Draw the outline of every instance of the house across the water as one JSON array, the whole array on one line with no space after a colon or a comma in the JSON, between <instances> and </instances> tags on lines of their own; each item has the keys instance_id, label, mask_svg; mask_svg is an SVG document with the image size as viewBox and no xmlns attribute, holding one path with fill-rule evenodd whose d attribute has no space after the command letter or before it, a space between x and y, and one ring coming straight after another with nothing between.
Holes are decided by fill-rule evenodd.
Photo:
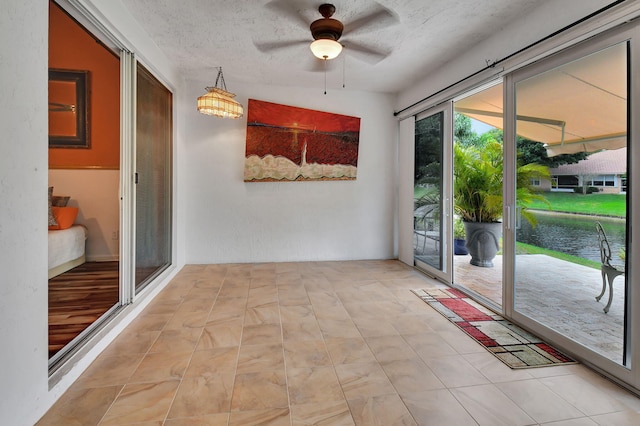
<instances>
[{"instance_id":1,"label":"house across the water","mask_svg":"<svg viewBox=\"0 0 640 426\"><path fill-rule=\"evenodd\" d=\"M589 155L587 159L574 164L567 164L554 168L550 169L551 179L551 183L550 190L557 192L573 192L577 188L590 187L597 188L600 193L626 193L627 189L627 178L626 174L627 166L627 153L625 148L614 150L605 150Z\"/></svg>"}]
</instances>

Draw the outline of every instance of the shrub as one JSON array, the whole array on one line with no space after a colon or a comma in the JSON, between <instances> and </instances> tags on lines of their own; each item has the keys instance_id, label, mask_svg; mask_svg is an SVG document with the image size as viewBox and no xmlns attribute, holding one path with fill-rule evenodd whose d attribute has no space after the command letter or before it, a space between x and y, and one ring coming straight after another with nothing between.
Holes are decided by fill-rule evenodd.
<instances>
[{"instance_id":1,"label":"shrub","mask_svg":"<svg viewBox=\"0 0 640 426\"><path fill-rule=\"evenodd\" d=\"M574 192L578 194L589 194L596 193L600 191L599 188L590 186L591 187L582 188L584 187L574 187Z\"/></svg>"},{"instance_id":2,"label":"shrub","mask_svg":"<svg viewBox=\"0 0 640 426\"><path fill-rule=\"evenodd\" d=\"M455 218L454 220L453 227L453 231L454 239L465 239L466 237L466 232L463 221L459 218Z\"/></svg>"}]
</instances>

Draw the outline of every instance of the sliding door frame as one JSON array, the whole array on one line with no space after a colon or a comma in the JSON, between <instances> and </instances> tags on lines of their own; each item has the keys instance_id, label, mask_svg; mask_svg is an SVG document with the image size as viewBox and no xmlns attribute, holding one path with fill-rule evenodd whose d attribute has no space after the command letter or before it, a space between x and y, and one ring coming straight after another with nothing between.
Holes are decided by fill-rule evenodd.
<instances>
[{"instance_id":1,"label":"sliding door frame","mask_svg":"<svg viewBox=\"0 0 640 426\"><path fill-rule=\"evenodd\" d=\"M59 355L50 359L48 365L49 385L53 386L64 378L86 356L96 357L98 353L94 348L100 346L101 339L108 337L124 318L136 308L134 301L143 301L159 291L158 286L174 273L177 260L175 243L177 234L176 217L176 199L174 195L176 186L176 174L172 172L170 181L171 201L170 264L161 272L157 273L144 289L136 294L135 289L135 198L136 96L136 79L137 63L143 64L170 92L175 100L175 89L156 68L138 59L128 41L108 23L96 9L82 0L53 0L64 10L104 44L108 48L120 56L120 179L119 196L120 210L119 287L119 301L74 343L60 350ZM174 124L171 131L171 156L170 167L175 171L176 163L176 143L177 129ZM171 112L172 120L176 124L177 114L174 101Z\"/></svg>"},{"instance_id":2,"label":"sliding door frame","mask_svg":"<svg viewBox=\"0 0 640 426\"><path fill-rule=\"evenodd\" d=\"M636 172L640 168L640 160L635 152L639 142L636 129L640 128L640 116L630 111L640 111L640 80L632 76L640 76L640 24L632 22L569 48L562 52L508 74L505 80L505 106L504 159L505 171L504 214L507 219L504 229L503 245L505 254L503 309L506 317L530 330L544 339L561 347L583 362L613 378L619 380L625 386L640 390L640 377L639 338L633 338L635 330L640 330L640 292L634 283L638 279L631 266L636 262L638 250L638 230L632 224L638 223L639 197L631 197L628 208L627 223L629 229L628 263L627 274L628 291L626 295L627 311L626 331L628 362L628 367L623 366L522 314L515 309L515 231L516 215L515 200L516 158L515 135L516 124L515 97L515 87L518 82L622 42L629 42L628 73L628 138L628 183L632 187L639 185ZM624 288L618 284L618 292Z\"/></svg>"},{"instance_id":3,"label":"sliding door frame","mask_svg":"<svg viewBox=\"0 0 640 426\"><path fill-rule=\"evenodd\" d=\"M121 69L121 145L120 149L121 155L121 184L120 235L127 236L120 239L120 295L122 304L126 305L133 302L135 294L135 194L134 179L135 161L135 142L136 102L136 59L134 53L123 50L121 57L122 64Z\"/></svg>"},{"instance_id":4,"label":"sliding door frame","mask_svg":"<svg viewBox=\"0 0 640 426\"><path fill-rule=\"evenodd\" d=\"M453 256L453 229L452 210L453 206L452 197L452 186L453 182L452 171L453 139L453 101L448 101L442 104L426 110L415 116L414 131L414 158L412 170L412 179L415 175L415 123L421 120L442 113L441 167L440 196L440 236L439 247L442 265L440 269L421 261L414 256L414 265L428 274L446 283L452 282Z\"/></svg>"},{"instance_id":5,"label":"sliding door frame","mask_svg":"<svg viewBox=\"0 0 640 426\"><path fill-rule=\"evenodd\" d=\"M503 250L507 257L515 251L515 160L516 156L515 135L515 108L514 77L521 76L530 69L548 61L567 62L572 55L581 56L581 52L594 51L621 40L630 40L629 74L628 151L628 183L632 188L639 187L640 156L637 152L640 141L637 135L640 125L640 80L636 76L640 75L640 24L636 18L640 16L640 4L623 4L601 16L581 23L553 37L546 39L499 62L501 67L493 66L478 73L402 110L397 114L399 121L399 158L400 162L399 185L399 260L412 265L409 254L413 252L409 225L412 221L412 211L409 198L412 194L413 184L408 175L413 176L413 148L409 149L408 128L413 129L416 116L434 108L497 78L504 78L504 125L503 129L505 169L503 194L504 200ZM514 310L514 288L515 266L513 260L505 260L503 268L503 296L502 311L503 315L570 353L586 364L640 395L640 338L632 338L627 341L629 368L622 366L600 356L561 335L528 320ZM627 335L632 336L640 331L640 290L634 282L639 280L640 271L634 274L633 265L637 263L640 249L640 197L630 197L628 209L628 233L627 256L629 290L627 294L628 313L627 320Z\"/></svg>"},{"instance_id":6,"label":"sliding door frame","mask_svg":"<svg viewBox=\"0 0 640 426\"><path fill-rule=\"evenodd\" d=\"M134 294L140 294L151 283L174 263L172 246L174 239L173 228L174 230L173 215L174 187L173 183L174 167L173 161L174 157L174 92L149 69L138 61L135 66L135 78L136 84L144 81L139 78L146 76L153 85L160 87L169 94L168 102L162 105L169 113L161 118L167 119L168 123L164 122L154 122L154 127L159 128L161 124L170 129L163 137L151 137L142 138L140 131L140 119L145 115L138 115L138 107L144 108L144 103L140 99L141 93L147 94L153 91L136 87L134 96L137 104L134 113L136 126L135 130L133 154L134 158L132 162L134 169L132 176L134 189L132 214L135 228L131 233L133 252L132 285ZM164 226L162 238L166 240L165 250L169 253L162 260L162 264L157 266L152 272L146 273L144 279L140 279L138 272L140 268L140 251L142 247L148 251L152 250L154 244L145 243L138 239L141 231L144 236L159 234L158 229L146 229L147 223L140 223L140 213L145 206L147 213L150 207L155 208L153 212L165 215L165 219L161 221ZM164 197L158 198L166 200L161 206L158 200L152 206L139 203L141 194L145 194L142 188L146 188L148 195L149 183L144 179L155 178L161 161L162 166ZM145 158L139 155L141 149L145 148L149 151L150 146L156 147L162 144L164 155L152 158L153 165L144 163ZM154 117L162 116L155 111Z\"/></svg>"}]
</instances>

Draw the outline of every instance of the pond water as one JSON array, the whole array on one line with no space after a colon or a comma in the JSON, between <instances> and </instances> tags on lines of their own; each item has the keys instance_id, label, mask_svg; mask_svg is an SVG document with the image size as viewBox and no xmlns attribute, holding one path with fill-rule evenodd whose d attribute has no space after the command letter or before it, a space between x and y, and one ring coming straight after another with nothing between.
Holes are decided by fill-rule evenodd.
<instances>
[{"instance_id":1,"label":"pond water","mask_svg":"<svg viewBox=\"0 0 640 426\"><path fill-rule=\"evenodd\" d=\"M537 224L534 228L522 217L521 228L517 232L517 241L600 262L600 256L596 228L596 220L601 223L611 246L612 255L614 264L623 264L619 256L620 251L625 245L625 221L621 219L608 218L556 213L538 212L533 212L537 220Z\"/></svg>"}]
</instances>

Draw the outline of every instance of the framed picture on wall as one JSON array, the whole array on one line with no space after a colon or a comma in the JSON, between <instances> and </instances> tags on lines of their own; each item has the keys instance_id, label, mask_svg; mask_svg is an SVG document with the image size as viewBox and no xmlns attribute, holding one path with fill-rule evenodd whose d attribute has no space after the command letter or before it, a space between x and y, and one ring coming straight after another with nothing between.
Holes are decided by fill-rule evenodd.
<instances>
[{"instance_id":1,"label":"framed picture on wall","mask_svg":"<svg viewBox=\"0 0 640 426\"><path fill-rule=\"evenodd\" d=\"M360 129L360 118L356 117L251 99L248 99L248 108L244 181L247 182L356 180Z\"/></svg>"},{"instance_id":2,"label":"framed picture on wall","mask_svg":"<svg viewBox=\"0 0 640 426\"><path fill-rule=\"evenodd\" d=\"M48 94L49 104L48 112L49 120L49 148L90 148L89 127L89 98L89 71L73 70L49 69L49 76Z\"/></svg>"}]
</instances>

